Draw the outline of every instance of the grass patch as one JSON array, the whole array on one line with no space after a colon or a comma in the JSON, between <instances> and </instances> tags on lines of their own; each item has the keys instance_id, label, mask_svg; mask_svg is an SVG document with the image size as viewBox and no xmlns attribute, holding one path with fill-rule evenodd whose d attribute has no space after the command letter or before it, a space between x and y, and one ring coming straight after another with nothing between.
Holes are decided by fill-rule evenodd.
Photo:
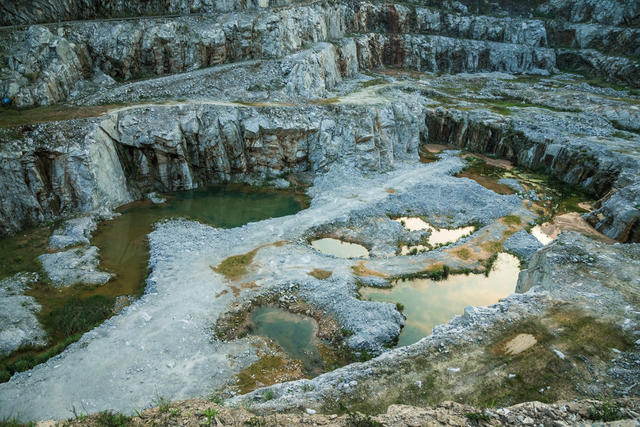
<instances>
[{"instance_id":1,"label":"grass patch","mask_svg":"<svg viewBox=\"0 0 640 427\"><path fill-rule=\"evenodd\" d=\"M361 277L368 277L372 276L384 278L388 278L389 276L387 274L370 269L366 267L364 261L360 261L355 265L351 267L354 274Z\"/></svg>"},{"instance_id":2,"label":"grass patch","mask_svg":"<svg viewBox=\"0 0 640 427\"><path fill-rule=\"evenodd\" d=\"M247 253L229 257L224 260L216 267L211 267L215 272L223 275L227 278L232 280L240 278L247 273L247 268L252 262L259 249L259 247Z\"/></svg>"},{"instance_id":3,"label":"grass patch","mask_svg":"<svg viewBox=\"0 0 640 427\"><path fill-rule=\"evenodd\" d=\"M48 250L48 240L51 234L51 229L48 227L40 227L24 231L10 238L0 239L0 279L25 271L33 271L38 272L41 270L41 266L36 257Z\"/></svg>"},{"instance_id":4,"label":"grass patch","mask_svg":"<svg viewBox=\"0 0 640 427\"><path fill-rule=\"evenodd\" d=\"M48 323L48 327L69 336L86 331L98 325L112 314L112 309L115 302L115 298L99 295L95 295L84 299L76 298L69 299L62 307L52 310L49 314Z\"/></svg>"},{"instance_id":5,"label":"grass patch","mask_svg":"<svg viewBox=\"0 0 640 427\"><path fill-rule=\"evenodd\" d=\"M460 258L464 260L466 260L470 259L472 255L470 249L466 248L461 248L456 251L454 251L454 254Z\"/></svg>"},{"instance_id":6,"label":"grass patch","mask_svg":"<svg viewBox=\"0 0 640 427\"><path fill-rule=\"evenodd\" d=\"M260 360L241 371L237 376L237 380L236 384L242 394L250 392L258 388L272 385L276 383L299 379L303 377L303 367L301 361L292 361L276 355L265 355ZM270 396L263 395L263 399Z\"/></svg>"},{"instance_id":7,"label":"grass patch","mask_svg":"<svg viewBox=\"0 0 640 427\"><path fill-rule=\"evenodd\" d=\"M131 425L131 417L108 410L98 413L95 418L97 425L104 427L125 427Z\"/></svg>"},{"instance_id":8,"label":"grass patch","mask_svg":"<svg viewBox=\"0 0 640 427\"><path fill-rule=\"evenodd\" d=\"M324 270L315 268L310 272L307 274L319 280L323 280L327 279L332 276L332 271Z\"/></svg>"},{"instance_id":9,"label":"grass patch","mask_svg":"<svg viewBox=\"0 0 640 427\"><path fill-rule=\"evenodd\" d=\"M364 88L384 84L388 83L387 82L385 79L381 78L377 78L375 79L370 80L363 82L361 82L361 87Z\"/></svg>"},{"instance_id":10,"label":"grass patch","mask_svg":"<svg viewBox=\"0 0 640 427\"><path fill-rule=\"evenodd\" d=\"M506 224L511 225L521 225L522 223L522 219L520 216L514 215L509 215L505 217L504 218L503 220Z\"/></svg>"},{"instance_id":11,"label":"grass patch","mask_svg":"<svg viewBox=\"0 0 640 427\"><path fill-rule=\"evenodd\" d=\"M121 107L125 104L106 104L108 105L90 106L57 105L38 107L26 109L0 108L0 128L4 128L48 122L77 119L100 116L112 109Z\"/></svg>"},{"instance_id":12,"label":"grass patch","mask_svg":"<svg viewBox=\"0 0 640 427\"><path fill-rule=\"evenodd\" d=\"M337 104L340 100L340 98L334 97L330 97L332 98L327 98L311 100L310 99L309 103L317 105L328 105Z\"/></svg>"},{"instance_id":13,"label":"grass patch","mask_svg":"<svg viewBox=\"0 0 640 427\"><path fill-rule=\"evenodd\" d=\"M37 348L31 347L23 348L0 360L0 383L8 380L12 374L28 370L44 362L63 351L71 344L79 340L83 333L100 324L113 314L112 309L116 298L100 295L95 295L83 299L74 297L65 300L63 304L53 309L47 314L40 313L39 317L50 338L50 343L56 343L48 348Z\"/></svg>"}]
</instances>

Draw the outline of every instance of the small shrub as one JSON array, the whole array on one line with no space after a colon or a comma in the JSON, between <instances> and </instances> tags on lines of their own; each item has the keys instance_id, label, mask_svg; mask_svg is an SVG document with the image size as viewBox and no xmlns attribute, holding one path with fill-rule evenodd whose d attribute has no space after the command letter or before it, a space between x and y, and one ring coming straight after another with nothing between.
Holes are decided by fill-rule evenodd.
<instances>
[{"instance_id":1,"label":"small shrub","mask_svg":"<svg viewBox=\"0 0 640 427\"><path fill-rule=\"evenodd\" d=\"M99 412L96 417L96 423L102 427L126 427L130 425L131 421L130 417L120 414L116 413L111 410Z\"/></svg>"},{"instance_id":2,"label":"small shrub","mask_svg":"<svg viewBox=\"0 0 640 427\"><path fill-rule=\"evenodd\" d=\"M211 425L211 424L217 415L218 414L218 410L214 408L208 408L205 410L201 411L201 415L206 416L207 418L206 425Z\"/></svg>"},{"instance_id":3,"label":"small shrub","mask_svg":"<svg viewBox=\"0 0 640 427\"><path fill-rule=\"evenodd\" d=\"M600 420L604 422L608 422L618 420L622 418L622 414L619 407L615 402L605 401L589 410L588 418L592 420Z\"/></svg>"},{"instance_id":4,"label":"small shrub","mask_svg":"<svg viewBox=\"0 0 640 427\"><path fill-rule=\"evenodd\" d=\"M152 403L157 407L159 413L165 413L169 412L170 408L170 404L171 402L169 400L162 396L156 396L153 401Z\"/></svg>"},{"instance_id":5,"label":"small shrub","mask_svg":"<svg viewBox=\"0 0 640 427\"><path fill-rule=\"evenodd\" d=\"M402 303L398 302L396 303L396 307L399 312L403 312L405 308L405 307Z\"/></svg>"},{"instance_id":6,"label":"small shrub","mask_svg":"<svg viewBox=\"0 0 640 427\"><path fill-rule=\"evenodd\" d=\"M359 414L361 413L349 412L346 421L346 425L350 427L381 427L384 425L377 421L376 421L369 415Z\"/></svg>"},{"instance_id":7,"label":"small shrub","mask_svg":"<svg viewBox=\"0 0 640 427\"><path fill-rule=\"evenodd\" d=\"M487 422L490 420L490 416L485 412L483 411L481 412L475 412L467 413L466 415L467 419L474 421L482 421Z\"/></svg>"},{"instance_id":8,"label":"small shrub","mask_svg":"<svg viewBox=\"0 0 640 427\"><path fill-rule=\"evenodd\" d=\"M209 399L210 401L219 405L221 405L223 401L223 399L219 396L216 394L214 394L209 397Z\"/></svg>"},{"instance_id":9,"label":"small shrub","mask_svg":"<svg viewBox=\"0 0 640 427\"><path fill-rule=\"evenodd\" d=\"M264 401L268 401L274 399L275 397L275 393L271 390L267 390L262 396L262 400Z\"/></svg>"},{"instance_id":10,"label":"small shrub","mask_svg":"<svg viewBox=\"0 0 640 427\"><path fill-rule=\"evenodd\" d=\"M265 421L261 418L255 416L247 420L243 423L248 426L257 427L265 426L266 425Z\"/></svg>"}]
</instances>

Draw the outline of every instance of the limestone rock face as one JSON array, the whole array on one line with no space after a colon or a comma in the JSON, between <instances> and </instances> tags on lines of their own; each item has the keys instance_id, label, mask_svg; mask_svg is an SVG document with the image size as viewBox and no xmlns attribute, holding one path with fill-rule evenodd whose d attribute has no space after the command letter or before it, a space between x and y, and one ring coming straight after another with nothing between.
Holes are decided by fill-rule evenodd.
<instances>
[{"instance_id":1,"label":"limestone rock face","mask_svg":"<svg viewBox=\"0 0 640 427\"><path fill-rule=\"evenodd\" d=\"M407 33L431 34L463 39L483 40L525 45L535 47L547 47L546 29L543 22L539 20L515 18L501 18L489 16L452 13L441 9L416 7L412 8L399 4L390 4L386 5L361 2L352 22L353 30L358 32Z\"/></svg>"},{"instance_id":2,"label":"limestone rock face","mask_svg":"<svg viewBox=\"0 0 640 427\"><path fill-rule=\"evenodd\" d=\"M640 24L640 4L634 0L550 0L549 2L542 5L537 9L541 13L556 17L558 16L575 23L582 22L592 22L609 25L621 25L630 26Z\"/></svg>"},{"instance_id":3,"label":"limestone rock face","mask_svg":"<svg viewBox=\"0 0 640 427\"><path fill-rule=\"evenodd\" d=\"M640 241L640 182L636 182L632 184L617 190L613 190L612 193L599 202L600 207L594 211L588 214L587 219L597 230L609 236L616 236L616 239L623 242L636 242Z\"/></svg>"},{"instance_id":4,"label":"limestone rock face","mask_svg":"<svg viewBox=\"0 0 640 427\"><path fill-rule=\"evenodd\" d=\"M230 0L151 0L139 1L117 0L113 1L95 0L17 0L0 4L0 25L16 25L73 20L108 18L131 17L149 15L203 13L219 11L228 11L263 8L274 6L282 6L292 4L290 0L252 0L248 1Z\"/></svg>"},{"instance_id":5,"label":"limestone rock face","mask_svg":"<svg viewBox=\"0 0 640 427\"><path fill-rule=\"evenodd\" d=\"M555 68L555 54L553 50L520 45L460 39L438 36L428 36L369 34L358 38L358 61L361 68L372 69L387 66L403 67L425 71L449 73L494 71L521 73L547 74Z\"/></svg>"},{"instance_id":6,"label":"limestone rock face","mask_svg":"<svg viewBox=\"0 0 640 427\"><path fill-rule=\"evenodd\" d=\"M8 234L20 229L54 219L65 213L69 214L79 211L90 211L101 206L116 206L133 200L125 185L124 174L112 141L105 137L98 128L92 134L92 128L86 121L80 123L54 123L24 131L20 139L11 139L0 145L0 191L4 194L0 208L0 234Z\"/></svg>"},{"instance_id":7,"label":"limestone rock face","mask_svg":"<svg viewBox=\"0 0 640 427\"><path fill-rule=\"evenodd\" d=\"M23 107L35 105L47 105L66 100L77 81L88 78L91 74L92 62L86 46L73 43L62 37L55 35L45 27L34 26L23 32L18 32L15 36L11 54L7 59L8 71L1 72L0 87L4 96L11 98L17 107Z\"/></svg>"}]
</instances>

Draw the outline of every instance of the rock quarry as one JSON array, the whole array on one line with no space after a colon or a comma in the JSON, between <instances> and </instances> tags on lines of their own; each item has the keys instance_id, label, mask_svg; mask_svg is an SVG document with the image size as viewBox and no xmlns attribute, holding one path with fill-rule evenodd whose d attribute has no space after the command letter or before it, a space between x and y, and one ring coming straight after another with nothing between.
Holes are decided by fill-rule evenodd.
<instances>
[{"instance_id":1,"label":"rock quarry","mask_svg":"<svg viewBox=\"0 0 640 427\"><path fill-rule=\"evenodd\" d=\"M640 3L636 0L481 0L394 2L369 1L75 0L0 0L0 144L0 424L81 425L566 425L615 421L635 425L640 419ZM491 275L506 254L517 257L519 272L510 293L495 297L494 304L460 307L456 316L434 320L430 333L410 345L398 345L399 336L414 320L402 302L364 299L362 288L386 289L420 280L445 288L453 280ZM290 354L278 337L257 334L252 312L269 306L309 322L316 360L313 369ZM325 254L312 244L320 238L356 244L362 251L352 257ZM465 228L472 230L436 243L435 235ZM212 219L202 211L219 207L224 213Z\"/></svg>"}]
</instances>

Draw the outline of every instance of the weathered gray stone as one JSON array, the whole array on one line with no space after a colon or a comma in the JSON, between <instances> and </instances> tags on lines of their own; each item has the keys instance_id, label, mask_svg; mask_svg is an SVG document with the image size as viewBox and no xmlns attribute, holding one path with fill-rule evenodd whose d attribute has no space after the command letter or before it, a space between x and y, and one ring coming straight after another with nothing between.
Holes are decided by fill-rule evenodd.
<instances>
[{"instance_id":1,"label":"weathered gray stone","mask_svg":"<svg viewBox=\"0 0 640 427\"><path fill-rule=\"evenodd\" d=\"M35 315L41 308L33 297L24 295L30 284L38 280L38 275L34 273L19 273L11 277L0 280L0 356L6 355L24 346L32 346L36 347L46 344L46 334Z\"/></svg>"},{"instance_id":2,"label":"weathered gray stone","mask_svg":"<svg viewBox=\"0 0 640 427\"><path fill-rule=\"evenodd\" d=\"M90 244L90 239L92 232L96 230L97 225L95 221L92 217L80 217L66 221L63 226L55 230L49 240L50 247L56 249L63 249L69 246L86 245Z\"/></svg>"},{"instance_id":3,"label":"weathered gray stone","mask_svg":"<svg viewBox=\"0 0 640 427\"><path fill-rule=\"evenodd\" d=\"M110 273L104 272L98 270L99 259L98 258L98 248L94 246L89 246L68 250L63 252L49 253L41 255L38 258L52 283L57 287L67 287L77 284L98 285L102 285L108 282L114 276Z\"/></svg>"},{"instance_id":4,"label":"weathered gray stone","mask_svg":"<svg viewBox=\"0 0 640 427\"><path fill-rule=\"evenodd\" d=\"M514 253L519 257L527 261L534 255L537 250L543 246L536 238L524 230L520 230L505 240L503 247L506 252Z\"/></svg>"}]
</instances>

